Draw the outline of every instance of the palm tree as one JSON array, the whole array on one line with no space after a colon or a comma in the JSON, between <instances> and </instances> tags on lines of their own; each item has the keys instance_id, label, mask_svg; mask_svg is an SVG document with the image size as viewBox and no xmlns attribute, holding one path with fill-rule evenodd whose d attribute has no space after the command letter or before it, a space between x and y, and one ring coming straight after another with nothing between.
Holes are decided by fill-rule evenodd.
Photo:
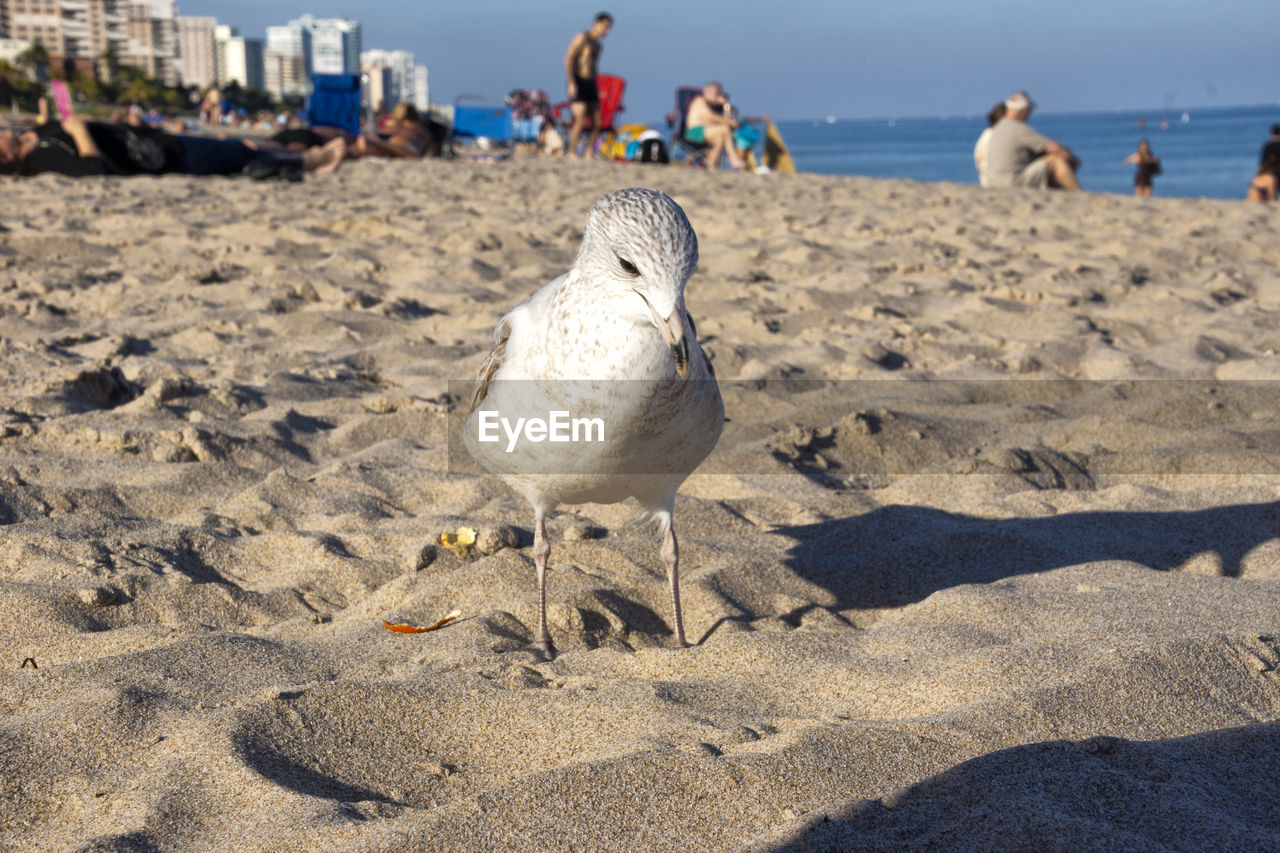
<instances>
[{"instance_id":1,"label":"palm tree","mask_svg":"<svg viewBox=\"0 0 1280 853\"><path fill-rule=\"evenodd\" d=\"M39 42L34 42L15 57L15 63L20 67L25 67L32 73L37 81L43 82L47 79L50 57L47 49Z\"/></svg>"},{"instance_id":2,"label":"palm tree","mask_svg":"<svg viewBox=\"0 0 1280 853\"><path fill-rule=\"evenodd\" d=\"M27 109L34 109L36 101L43 89L42 84L32 81L28 74L15 65L0 60L0 103L7 107L15 101Z\"/></svg>"},{"instance_id":3,"label":"palm tree","mask_svg":"<svg viewBox=\"0 0 1280 853\"><path fill-rule=\"evenodd\" d=\"M101 61L106 70L106 81L116 83L120 68L119 56L114 46L108 46L101 57Z\"/></svg>"}]
</instances>

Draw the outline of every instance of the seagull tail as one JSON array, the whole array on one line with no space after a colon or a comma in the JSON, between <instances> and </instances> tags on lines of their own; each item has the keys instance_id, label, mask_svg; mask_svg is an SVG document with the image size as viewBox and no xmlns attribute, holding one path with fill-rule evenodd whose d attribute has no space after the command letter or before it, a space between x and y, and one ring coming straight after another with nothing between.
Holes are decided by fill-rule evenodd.
<instances>
[{"instance_id":1,"label":"seagull tail","mask_svg":"<svg viewBox=\"0 0 1280 853\"><path fill-rule=\"evenodd\" d=\"M628 525L660 531L671 524L672 511L666 508L647 509L628 520Z\"/></svg>"}]
</instances>

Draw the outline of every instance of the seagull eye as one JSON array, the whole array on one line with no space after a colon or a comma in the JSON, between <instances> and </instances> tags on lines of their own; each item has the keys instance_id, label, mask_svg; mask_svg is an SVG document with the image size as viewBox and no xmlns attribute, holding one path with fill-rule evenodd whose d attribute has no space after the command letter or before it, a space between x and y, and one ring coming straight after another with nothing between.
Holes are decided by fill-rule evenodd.
<instances>
[{"instance_id":1,"label":"seagull eye","mask_svg":"<svg viewBox=\"0 0 1280 853\"><path fill-rule=\"evenodd\" d=\"M618 260L623 271L629 275L634 276L639 276L640 272L637 266L633 263L625 258L619 257Z\"/></svg>"}]
</instances>

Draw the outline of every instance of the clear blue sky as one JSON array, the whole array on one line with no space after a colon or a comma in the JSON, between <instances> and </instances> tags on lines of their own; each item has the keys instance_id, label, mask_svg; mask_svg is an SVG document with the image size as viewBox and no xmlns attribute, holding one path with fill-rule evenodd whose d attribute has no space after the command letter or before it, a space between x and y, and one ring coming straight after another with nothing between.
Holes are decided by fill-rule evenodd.
<instances>
[{"instance_id":1,"label":"clear blue sky","mask_svg":"<svg viewBox=\"0 0 1280 853\"><path fill-rule=\"evenodd\" d=\"M617 20L606 42L600 70L627 78L625 119L657 123L670 109L675 87L719 78L744 112L782 119L953 115L982 113L1016 87L1030 90L1043 112L1280 103L1280 0L1077 0L1067 3L1042 0L886 0L871 3L842 0L736 0L732 3L666 0L590 5L562 0L455 0L421 3L384 0L179 0L180 15L212 15L249 36L262 37L267 26L282 24L306 12L321 17L342 15L362 23L364 48L408 49L430 69L431 100L447 103L460 93L504 94L514 88L546 88L555 100L564 99L563 54L571 37L605 9Z\"/></svg>"}]
</instances>

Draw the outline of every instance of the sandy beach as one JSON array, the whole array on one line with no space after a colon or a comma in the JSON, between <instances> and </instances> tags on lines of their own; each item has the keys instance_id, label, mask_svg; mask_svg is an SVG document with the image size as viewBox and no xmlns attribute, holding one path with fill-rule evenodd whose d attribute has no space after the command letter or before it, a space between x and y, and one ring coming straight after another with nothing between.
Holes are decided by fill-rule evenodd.
<instances>
[{"instance_id":1,"label":"sandy beach","mask_svg":"<svg viewBox=\"0 0 1280 853\"><path fill-rule=\"evenodd\" d=\"M1274 205L982 190L977 187L523 158L499 164L362 160L299 185L190 177L3 180L0 242L0 848L17 851L748 850L975 849L1280 850L1280 382L1280 220ZM626 185L660 188L682 205L699 237L701 263L688 284L687 303L722 384L728 421L719 449L684 485L677 507L686 628L693 648L675 650L659 542L626 505L566 507L551 522L550 618L561 656L543 663L527 650L536 616L530 509L519 496L452 453L448 431L502 314L570 267L595 198ZM456 607L462 618L430 634L393 634L382 623L430 624ZM479 531L477 546L454 553L439 541L462 526Z\"/></svg>"}]
</instances>

